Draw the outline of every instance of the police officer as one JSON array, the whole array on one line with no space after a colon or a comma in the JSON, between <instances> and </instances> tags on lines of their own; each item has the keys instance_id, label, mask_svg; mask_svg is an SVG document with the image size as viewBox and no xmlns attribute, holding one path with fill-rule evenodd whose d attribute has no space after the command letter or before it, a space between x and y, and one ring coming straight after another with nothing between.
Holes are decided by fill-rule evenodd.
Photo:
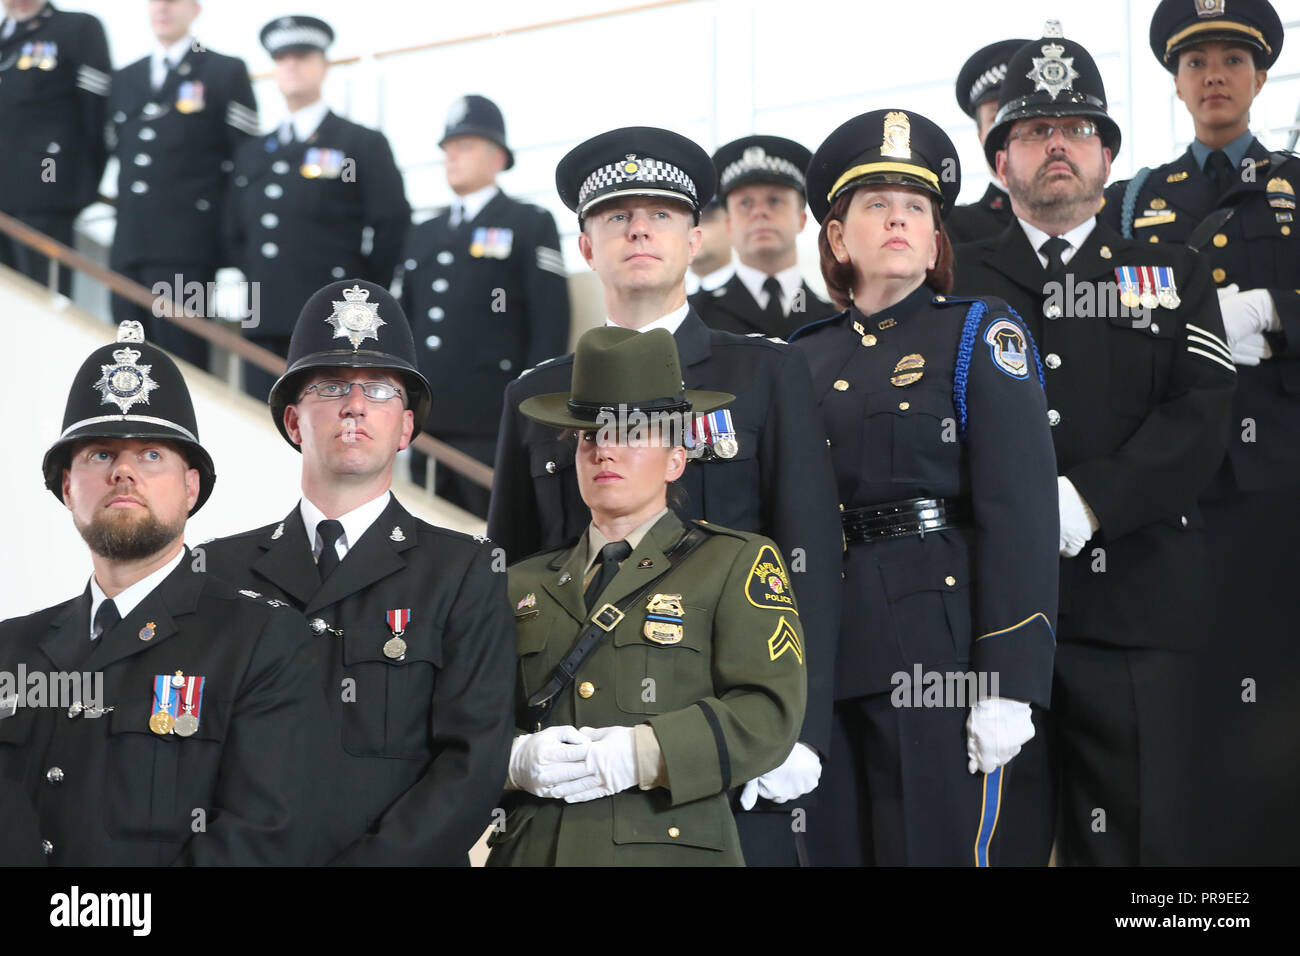
<instances>
[{"instance_id":1,"label":"police officer","mask_svg":"<svg viewBox=\"0 0 1300 956\"><path fill-rule=\"evenodd\" d=\"M967 60L957 77L955 91L959 107L976 122L977 133L982 146L996 112L999 91L1006 76L1009 58L1029 41L1025 39L1010 39L995 42L980 49ZM980 200L974 203L954 206L946 217L945 228L952 243L957 244L997 235L1009 225L1013 218L1010 202L994 171L993 177Z\"/></svg>"},{"instance_id":2,"label":"police officer","mask_svg":"<svg viewBox=\"0 0 1300 956\"><path fill-rule=\"evenodd\" d=\"M683 275L700 242L695 217L714 191L715 171L707 153L688 139L663 129L633 127L609 131L579 145L560 161L555 178L562 199L579 217L581 254L602 280L609 324L642 330L665 328L674 334L687 387L720 390L737 396L731 406L695 419L677 515L771 537L789 558L791 574L802 598L809 653L809 709L799 741L784 765L762 777L744 801L752 807L760 796L793 801L814 788L829 736L832 674L839 599L838 559L842 549L831 466L803 357L782 343L708 329L686 300ZM571 355L545 363L520 377L507 388L499 439L488 531L513 561L574 539L590 522L590 511L578 492L574 442L522 415L519 404L533 395L563 391L569 381ZM791 864L804 859L803 832L792 832L791 807L809 812L810 802L796 804L758 803L763 812L737 814L742 844L748 864Z\"/></svg>"},{"instance_id":3,"label":"police officer","mask_svg":"<svg viewBox=\"0 0 1300 956\"><path fill-rule=\"evenodd\" d=\"M1120 131L1107 113L1104 86L1091 55L1050 20L1043 37L1018 50L1010 62L984 152L1009 192L1017 220L1000 235L956 250L956 291L999 294L1026 320L1042 354L1058 471L1061 569L1060 610L1051 719L1062 790L1057 855L1064 863L1157 864L1183 859L1195 844L1185 815L1188 792L1198 784L1192 770L1198 708L1191 690L1195 656L1204 644L1210 582L1197 496L1224 454L1224 429L1235 379L1206 263L1183 248L1126 240L1096 218L1111 159L1120 147Z\"/></svg>"},{"instance_id":4,"label":"police officer","mask_svg":"<svg viewBox=\"0 0 1300 956\"><path fill-rule=\"evenodd\" d=\"M417 520L390 493L394 457L406 446L429 410L430 386L417 369L411 332L397 300L376 283L352 279L326 285L307 301L296 324L287 369L270 394L271 414L285 440L302 453L302 497L282 521L205 544L209 569L244 588L287 602L309 618L334 718L330 731L344 769L332 796L337 811L330 831L342 833L343 849L332 862L353 865L468 865L467 852L489 823L505 778L511 733L513 636L503 574L494 572L490 544Z\"/></svg>"},{"instance_id":5,"label":"police officer","mask_svg":"<svg viewBox=\"0 0 1300 956\"><path fill-rule=\"evenodd\" d=\"M693 295L690 303L709 327L743 334L760 333L781 338L810 321L832 314L835 309L808 288L798 267L796 241L806 222L804 175L811 153L799 143L776 136L748 136L728 143L714 153L713 162L718 175L718 198L725 208L729 238L739 257L733 275L722 287Z\"/></svg>"},{"instance_id":6,"label":"police officer","mask_svg":"<svg viewBox=\"0 0 1300 956\"><path fill-rule=\"evenodd\" d=\"M776 767L790 751L802 722L806 691L799 608L780 554L772 540L701 521L684 523L667 506L668 491L688 466L681 440L691 413L707 414L733 399L726 393L685 390L674 341L668 331L602 327L584 334L573 360L571 391L533 396L522 404L522 413L551 429L576 429L578 484L593 517L582 538L510 568L510 594L518 628L520 732L511 749L509 816L491 839L490 865L741 865L744 857L726 794L731 787Z\"/></svg>"},{"instance_id":7,"label":"police officer","mask_svg":"<svg viewBox=\"0 0 1300 956\"><path fill-rule=\"evenodd\" d=\"M998 300L950 297L952 253L941 220L961 189L956 150L944 131L919 113L881 109L847 120L821 145L807 169L826 285L844 312L800 328L791 340L809 359L838 479L846 546L835 731L821 797L825 812L809 830L816 861L846 865L933 865L1046 864L1052 826L1041 740L1022 756L1020 749L1038 735L1050 699L1056 603L1056 490L1053 452L1034 344L1018 319ZM962 693L931 702L925 698L924 674L971 673Z\"/></svg>"},{"instance_id":8,"label":"police officer","mask_svg":"<svg viewBox=\"0 0 1300 956\"><path fill-rule=\"evenodd\" d=\"M692 261L685 277L685 286L689 296L702 291L711 291L723 285L733 275L732 250L726 224L726 210L715 197L701 209L699 226L702 234L700 251Z\"/></svg>"},{"instance_id":9,"label":"police officer","mask_svg":"<svg viewBox=\"0 0 1300 956\"><path fill-rule=\"evenodd\" d=\"M411 214L401 178L385 135L336 116L320 96L327 68L325 50L334 38L332 28L314 17L294 16L275 19L261 30L261 42L273 58L277 83L291 114L272 134L245 143L236 155L232 189L225 215L230 253L251 284L248 303L253 314L243 322L245 336L279 354L286 355L294 321L307 299L325 283L354 275L387 287L392 281ZM244 379L246 392L264 401L275 378L246 362Z\"/></svg>"},{"instance_id":10,"label":"police officer","mask_svg":"<svg viewBox=\"0 0 1300 956\"><path fill-rule=\"evenodd\" d=\"M1290 543L1300 537L1300 408L1293 385L1300 373L1300 237L1293 235L1300 160L1293 153L1271 152L1249 131L1250 108L1279 54L1285 35L1277 13L1267 0L1244 0L1226 5L1167 0L1154 11L1150 31L1151 51L1174 76L1175 90L1192 117L1196 137L1181 157L1108 188L1102 220L1138 241L1192 244L1210 260L1231 356L1238 369L1237 388L1228 430L1228 453L1202 501L1210 547L1217 610L1207 662L1206 713L1209 719L1211 762L1221 770L1208 778L1202 793L1212 816L1205 826L1212 863L1295 863L1300 849L1300 826L1286 808L1300 799L1300 748L1277 729L1295 722L1289 695L1261 692L1257 703L1242 704L1241 680L1299 669L1292 615L1283 595L1291 589ZM1276 743L1264 749L1241 746L1245 740L1270 740Z\"/></svg>"},{"instance_id":11,"label":"police officer","mask_svg":"<svg viewBox=\"0 0 1300 956\"><path fill-rule=\"evenodd\" d=\"M216 479L211 458L201 444L189 393L174 362L144 340L140 323L125 322L115 343L98 348L82 363L69 392L62 433L44 456L45 486L66 506L91 553L94 572L81 596L0 625L0 671L59 674L70 698L21 696L0 702L0 778L20 785L36 818L43 863L72 866L196 864L308 864L322 860L316 802L332 788L319 665L304 620L279 603L240 593L203 570L201 558L183 544L186 519L207 501Z\"/></svg>"},{"instance_id":12,"label":"police officer","mask_svg":"<svg viewBox=\"0 0 1300 956\"><path fill-rule=\"evenodd\" d=\"M440 386L426 430L489 465L493 462L504 387L521 371L567 350L570 319L568 289L555 223L549 211L505 196L496 184L497 173L512 168L515 158L507 145L503 118L496 104L481 95L466 95L452 103L439 146L444 150L447 181L457 199L447 211L413 228L407 241L401 299L405 313L412 318L422 374ZM489 491L446 467L437 469L435 493L485 518ZM425 455L412 451L412 474L418 483L425 481Z\"/></svg>"},{"instance_id":13,"label":"police officer","mask_svg":"<svg viewBox=\"0 0 1300 956\"><path fill-rule=\"evenodd\" d=\"M73 223L81 210L96 200L107 157L103 134L111 69L108 47L102 23L91 14L62 12L44 0L4 0L5 18L0 27L0 137L6 145L0 152L0 209L66 245L73 245ZM0 236L0 264L7 265L44 284L48 281L48 258L7 236ZM71 270L61 269L59 289L65 296L71 293Z\"/></svg>"},{"instance_id":14,"label":"police officer","mask_svg":"<svg viewBox=\"0 0 1300 956\"><path fill-rule=\"evenodd\" d=\"M205 315L212 315L207 289L222 262L221 213L236 150L258 132L256 103L244 61L207 50L192 36L190 27L200 11L198 0L155 0L148 7L157 44L151 54L116 72L109 100L109 139L119 163L117 218L110 261L112 268L164 297L180 302L193 301L193 290L201 287ZM207 368L208 343L116 295L112 302L115 320L142 320L150 342L201 368Z\"/></svg>"}]
</instances>

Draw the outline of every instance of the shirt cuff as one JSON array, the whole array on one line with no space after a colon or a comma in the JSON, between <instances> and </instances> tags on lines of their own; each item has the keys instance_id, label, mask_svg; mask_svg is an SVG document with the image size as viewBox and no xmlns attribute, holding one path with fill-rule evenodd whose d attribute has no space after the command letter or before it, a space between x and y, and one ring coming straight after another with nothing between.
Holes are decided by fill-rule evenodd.
<instances>
[{"instance_id":1,"label":"shirt cuff","mask_svg":"<svg viewBox=\"0 0 1300 956\"><path fill-rule=\"evenodd\" d=\"M659 742L653 728L648 724L640 724L633 727L638 788L644 790L668 786L667 768Z\"/></svg>"}]
</instances>

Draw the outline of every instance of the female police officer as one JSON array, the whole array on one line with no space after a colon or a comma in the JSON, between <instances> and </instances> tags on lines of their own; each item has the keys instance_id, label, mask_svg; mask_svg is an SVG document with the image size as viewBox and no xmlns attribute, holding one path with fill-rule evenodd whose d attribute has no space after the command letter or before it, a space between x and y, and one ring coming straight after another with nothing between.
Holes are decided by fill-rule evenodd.
<instances>
[{"instance_id":1,"label":"female police officer","mask_svg":"<svg viewBox=\"0 0 1300 956\"><path fill-rule=\"evenodd\" d=\"M1019 775L1005 766L1035 734L1030 704L1049 704L1057 592L1058 519L1055 463L1036 351L1019 318L998 300L950 298L952 252L940 219L959 194L957 150L937 125L914 113L881 109L843 123L819 148L808 169L808 201L820 224L821 269L841 314L807 325L790 337L808 356L828 435L841 495L845 539L843 620L837 674L836 734L822 783L822 816L808 830L815 859L833 864L987 864L1007 861L1006 840L1031 819L1051 837L1045 773L1032 793L1012 787Z\"/></svg>"},{"instance_id":2,"label":"female police officer","mask_svg":"<svg viewBox=\"0 0 1300 956\"><path fill-rule=\"evenodd\" d=\"M521 412L544 424L578 431L576 463L580 493L593 514L591 525L577 543L527 559L510 569L509 588L518 627L520 736L513 742L509 778L511 813L490 840L492 865L736 865L744 863L726 791L779 765L792 748L803 719L806 692L801 624L782 558L770 539L698 522L684 524L667 506L668 485L682 474L687 459L679 438L689 432L690 415L710 413L734 398L727 393L684 390L676 346L669 332L603 327L584 334L575 353L571 394L538 395L522 403Z\"/></svg>"}]
</instances>

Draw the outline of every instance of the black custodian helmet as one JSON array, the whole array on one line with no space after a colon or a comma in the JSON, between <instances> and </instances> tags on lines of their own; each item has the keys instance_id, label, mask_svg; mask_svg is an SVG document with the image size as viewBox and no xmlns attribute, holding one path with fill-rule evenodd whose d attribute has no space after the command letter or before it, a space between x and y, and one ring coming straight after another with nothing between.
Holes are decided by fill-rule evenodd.
<instances>
[{"instance_id":1,"label":"black custodian helmet","mask_svg":"<svg viewBox=\"0 0 1300 956\"><path fill-rule=\"evenodd\" d=\"M413 337L406 317L398 301L383 286L364 280L347 278L322 287L307 300L295 324L290 343L287 370L272 387L268 401L276 425L287 442L298 448L286 431L283 418L286 407L296 402L306 373L321 368L371 368L398 371L407 384L408 406L414 411L416 435L423 427L431 406L431 387L418 368Z\"/></svg>"},{"instance_id":2,"label":"black custodian helmet","mask_svg":"<svg viewBox=\"0 0 1300 956\"><path fill-rule=\"evenodd\" d=\"M74 377L64 415L62 433L45 454L42 466L46 487L62 502L62 471L69 466L72 444L91 438L132 439L164 439L180 445L190 466L200 473L200 490L191 515L197 512L211 495L216 473L210 456L199 442L196 419L190 395L179 369L167 354L145 342L142 323L130 319L120 324L116 343L99 347L85 360Z\"/></svg>"}]
</instances>

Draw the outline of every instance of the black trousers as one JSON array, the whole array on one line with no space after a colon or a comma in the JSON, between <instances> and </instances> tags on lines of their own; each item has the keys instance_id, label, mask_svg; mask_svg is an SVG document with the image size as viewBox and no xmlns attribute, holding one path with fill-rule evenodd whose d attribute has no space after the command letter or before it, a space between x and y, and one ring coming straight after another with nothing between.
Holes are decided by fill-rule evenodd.
<instances>
[{"instance_id":1,"label":"black trousers","mask_svg":"<svg viewBox=\"0 0 1300 956\"><path fill-rule=\"evenodd\" d=\"M817 811L811 815L808 834L809 852L814 865L851 866L949 865L1046 865L1051 852L1051 796L1042 711L1034 707L1035 735L1015 758L992 774L969 773L965 729L969 707L894 707L888 692L836 702L831 747L817 792Z\"/></svg>"},{"instance_id":2,"label":"black trousers","mask_svg":"<svg viewBox=\"0 0 1300 956\"><path fill-rule=\"evenodd\" d=\"M740 789L733 794L732 807L746 867L795 867L816 865L816 861L812 860L806 837L809 816L815 815L816 795L819 790L783 804L775 804L760 798L754 809L747 811L739 806Z\"/></svg>"},{"instance_id":3,"label":"black trousers","mask_svg":"<svg viewBox=\"0 0 1300 956\"><path fill-rule=\"evenodd\" d=\"M484 487L448 467L439 466L435 468L434 490L435 494L486 520L491 490ZM437 436L440 440L490 466L494 464L496 445L496 436ZM414 483L426 488L426 468L429 463L428 455L412 448L411 466Z\"/></svg>"},{"instance_id":4,"label":"black trousers","mask_svg":"<svg viewBox=\"0 0 1300 956\"><path fill-rule=\"evenodd\" d=\"M158 292L177 303L198 306L196 310L209 317L215 314L215 303L209 300L209 284L215 281L216 264L170 261L140 263L122 267L116 270L152 291L160 284L167 288ZM113 321L136 320L143 322L147 341L167 351L177 358L190 363L204 370L208 369L210 349L206 341L185 331L166 319L156 317L151 309L146 309L115 294L112 298ZM202 288L197 301L185 289L195 282Z\"/></svg>"},{"instance_id":5,"label":"black trousers","mask_svg":"<svg viewBox=\"0 0 1300 956\"><path fill-rule=\"evenodd\" d=\"M1119 648L1100 644L1064 642L1056 650L1050 739L1057 776L1060 813L1057 834L1058 863L1065 865L1149 866L1192 865L1203 861L1193 814L1194 795L1206 777L1219 771L1196 756L1200 738L1195 687L1197 655L1175 651Z\"/></svg>"},{"instance_id":6,"label":"black trousers","mask_svg":"<svg viewBox=\"0 0 1300 956\"><path fill-rule=\"evenodd\" d=\"M0 235L0 264L7 265L44 286L48 283L49 258L6 235ZM73 225L78 214L75 210L50 212L11 214L23 222L68 246L73 246ZM72 271L60 265L58 285L58 292L70 298L72 289Z\"/></svg>"}]
</instances>

